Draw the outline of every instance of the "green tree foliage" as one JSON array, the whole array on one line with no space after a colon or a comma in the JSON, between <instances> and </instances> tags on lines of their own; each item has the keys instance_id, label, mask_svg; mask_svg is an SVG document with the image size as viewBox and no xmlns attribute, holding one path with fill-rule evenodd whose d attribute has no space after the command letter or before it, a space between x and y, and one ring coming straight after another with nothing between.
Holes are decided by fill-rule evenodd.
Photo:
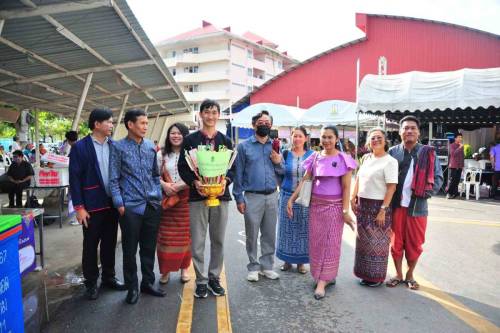
<instances>
[{"instance_id":1,"label":"green tree foliage","mask_svg":"<svg viewBox=\"0 0 500 333\"><path fill-rule=\"evenodd\" d=\"M71 130L72 120L57 115L46 111L41 111L38 113L39 125L39 130L40 140L44 142L51 142L63 141L65 138L65 133L70 130ZM5 122L0 122L0 137L12 137L17 133L13 124ZM81 123L79 126L78 131L80 138L90 133L90 131L85 123ZM30 138L34 139L35 125L34 123L29 126Z\"/></svg>"},{"instance_id":2,"label":"green tree foliage","mask_svg":"<svg viewBox=\"0 0 500 333\"><path fill-rule=\"evenodd\" d=\"M10 123L4 122L0 122L0 138L12 138L14 135L15 137L16 131L14 125Z\"/></svg>"}]
</instances>

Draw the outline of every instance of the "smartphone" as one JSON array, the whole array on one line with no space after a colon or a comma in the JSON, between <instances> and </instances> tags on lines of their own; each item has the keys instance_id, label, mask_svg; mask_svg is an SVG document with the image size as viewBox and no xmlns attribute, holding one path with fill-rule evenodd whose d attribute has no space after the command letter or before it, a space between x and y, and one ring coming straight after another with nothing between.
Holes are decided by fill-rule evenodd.
<instances>
[{"instance_id":1,"label":"smartphone","mask_svg":"<svg viewBox=\"0 0 500 333\"><path fill-rule=\"evenodd\" d=\"M279 139L273 139L272 144L272 148L275 152L279 153L280 151L280 144L281 144Z\"/></svg>"}]
</instances>

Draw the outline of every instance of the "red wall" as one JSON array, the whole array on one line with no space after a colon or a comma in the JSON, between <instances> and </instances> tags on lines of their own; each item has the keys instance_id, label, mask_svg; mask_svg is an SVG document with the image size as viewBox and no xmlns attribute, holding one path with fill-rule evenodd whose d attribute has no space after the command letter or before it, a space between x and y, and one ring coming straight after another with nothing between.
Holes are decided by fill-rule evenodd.
<instances>
[{"instance_id":1,"label":"red wall","mask_svg":"<svg viewBox=\"0 0 500 333\"><path fill-rule=\"evenodd\" d=\"M299 67L252 94L250 98L251 104L267 102L296 106L297 96L300 96L300 107L307 108L321 101L332 99L355 101L356 71L356 59L360 57L360 78L367 74L378 74L378 58L384 55L387 59L387 74L394 74L416 70L433 72L455 70L465 68L481 68L500 67L500 38L492 35L449 25L408 19L388 18L358 14L357 19L359 26L366 22L366 31L367 40L332 52Z\"/></svg>"}]
</instances>

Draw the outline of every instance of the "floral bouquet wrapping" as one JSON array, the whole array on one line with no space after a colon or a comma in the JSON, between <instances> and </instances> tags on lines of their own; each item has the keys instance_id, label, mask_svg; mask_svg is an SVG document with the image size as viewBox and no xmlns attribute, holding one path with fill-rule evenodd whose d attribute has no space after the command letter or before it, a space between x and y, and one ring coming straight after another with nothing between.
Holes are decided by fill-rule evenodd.
<instances>
[{"instance_id":1,"label":"floral bouquet wrapping","mask_svg":"<svg viewBox=\"0 0 500 333\"><path fill-rule=\"evenodd\" d=\"M198 179L202 184L202 191L207 197L205 204L209 207L219 206L220 202L218 197L225 192L225 177L227 172L234 163L237 153L236 151L230 150L225 146L221 145L217 151L209 145L201 145L197 147L185 152L185 158L190 168L195 174Z\"/></svg>"}]
</instances>

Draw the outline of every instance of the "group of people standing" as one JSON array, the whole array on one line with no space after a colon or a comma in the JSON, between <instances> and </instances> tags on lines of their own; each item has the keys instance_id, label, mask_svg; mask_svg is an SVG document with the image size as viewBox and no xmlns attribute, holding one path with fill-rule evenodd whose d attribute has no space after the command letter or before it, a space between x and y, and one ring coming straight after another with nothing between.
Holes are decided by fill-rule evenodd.
<instances>
[{"instance_id":1,"label":"group of people standing","mask_svg":"<svg viewBox=\"0 0 500 333\"><path fill-rule=\"evenodd\" d=\"M153 143L145 138L148 125L147 115L141 110L128 110L123 118L128 136L116 142L110 139L113 123L111 110L97 109L91 112L88 123L92 133L72 146L70 157L70 193L79 221L83 226L83 266L87 298L98 299L97 280L101 276L101 286L127 291L126 303L137 304L140 292L159 297L166 296L163 290L155 286L154 262L157 254L161 276L160 284L168 283L172 272L180 271L181 283L189 281L188 269L192 260L196 277L195 298L206 298L209 291L217 297L226 293L219 280L223 267L224 243L231 184L238 211L244 216L246 241L248 281L257 282L261 276L274 280L280 277L273 269L275 255L284 262L280 270L289 271L295 263L300 274L308 273L305 264L309 263L315 285L314 298L322 299L328 286L335 284L339 266L341 243L344 223L356 230L356 225L350 213L351 207L357 218L357 239L354 272L365 286L378 286L385 280L390 247L398 274L386 284L393 287L403 282L413 289L418 289L413 272L424 241L428 199L442 183L442 173L433 150L418 144L419 124L415 117L402 118L400 133L404 142L388 151L385 132L378 128L368 132L370 154L363 158L351 193L351 178L358 165L351 155L340 151L338 130L333 126L325 126L321 132L321 152L314 152L307 147L308 133L303 126L292 131L291 148L281 151L274 150L270 134L274 119L266 110L256 114L251 121L256 134L238 145L236 161L223 180L224 190L220 195L220 206L208 207L204 204L205 196L201 189L202 184L188 165L183 153L201 145L209 145L217 151L221 145L233 150L232 141L215 128L221 109L216 101L206 100L201 104L200 115L203 128L191 134L183 124L175 123L168 128L163 149L158 151ZM115 252L118 224L121 228L123 257L124 283L115 277ZM295 202L305 181L313 182L309 208ZM207 231L209 236L210 246L207 274L204 254ZM136 256L139 247L142 281L138 282ZM407 260L409 268L404 279L402 271L403 254ZM101 275L98 269L98 247L100 248Z\"/></svg>"},{"instance_id":2,"label":"group of people standing","mask_svg":"<svg viewBox=\"0 0 500 333\"><path fill-rule=\"evenodd\" d=\"M304 127L295 128L292 134L292 149L283 153L285 161L285 174L280 193L280 213L276 256L285 262L280 270L287 271L296 263L298 273L307 273L304 264L309 263L315 284L314 298L323 299L327 286L335 285L339 264L342 235L345 223L355 231L355 225L349 212L351 208L357 219L354 273L360 280L361 286L376 287L382 285L386 278L389 254L390 249L398 275L387 280L386 285L391 288L403 283L415 291L420 287L413 274L424 243L427 218L427 199L439 190L443 180L441 168L432 148L418 143L420 123L416 117L408 116L400 121L400 134L404 142L390 149L384 129L374 128L368 132L367 146L370 152L362 157L351 194L352 173L358 166L349 154L341 152L338 145L338 130L333 126L325 126L321 132L321 152L308 151L303 145L308 134ZM308 208L295 203L305 181L312 181L312 194ZM403 256L407 259L408 269L404 277L402 268Z\"/></svg>"}]
</instances>

